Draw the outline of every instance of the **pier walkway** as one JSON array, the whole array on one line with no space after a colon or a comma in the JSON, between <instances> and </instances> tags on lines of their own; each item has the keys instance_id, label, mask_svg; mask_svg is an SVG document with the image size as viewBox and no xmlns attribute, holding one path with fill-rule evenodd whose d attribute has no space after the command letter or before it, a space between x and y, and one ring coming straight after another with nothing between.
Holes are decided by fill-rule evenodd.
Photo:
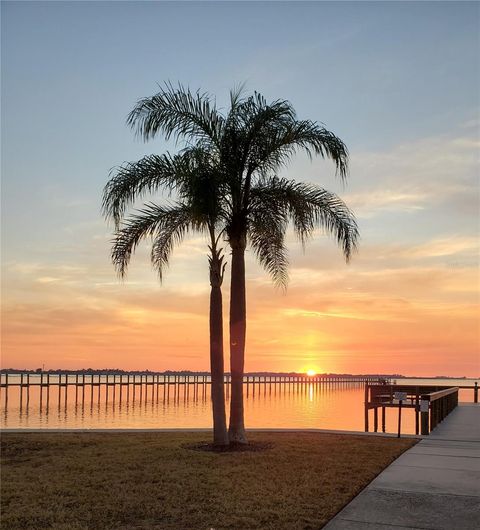
<instances>
[{"instance_id":1,"label":"pier walkway","mask_svg":"<svg viewBox=\"0 0 480 530\"><path fill-rule=\"evenodd\" d=\"M387 468L325 526L323 530L401 530L414 529L437 530L472 530L480 528L480 405L463 403L459 405L447 418L426 437L402 455Z\"/></svg>"}]
</instances>

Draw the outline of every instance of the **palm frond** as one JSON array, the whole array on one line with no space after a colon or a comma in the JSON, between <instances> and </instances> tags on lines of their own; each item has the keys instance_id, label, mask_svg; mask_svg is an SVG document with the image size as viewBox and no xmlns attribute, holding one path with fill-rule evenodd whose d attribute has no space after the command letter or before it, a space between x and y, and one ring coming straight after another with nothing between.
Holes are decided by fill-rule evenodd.
<instances>
[{"instance_id":1,"label":"palm frond","mask_svg":"<svg viewBox=\"0 0 480 530\"><path fill-rule=\"evenodd\" d=\"M251 155L251 148L268 124L276 124L277 128L280 124L290 122L295 119L295 111L288 101L278 100L269 104L261 94L256 92L251 96L235 103L237 105L232 106L228 115L223 129L222 146L225 155L224 159L229 163L240 164L244 170Z\"/></svg>"},{"instance_id":2,"label":"palm frond","mask_svg":"<svg viewBox=\"0 0 480 530\"><path fill-rule=\"evenodd\" d=\"M163 279L163 274L165 269L169 263L170 256L175 246L181 243L190 230L198 232L206 232L208 229L206 224L200 221L192 215L192 211L183 205L171 211L169 215L165 217L164 221L156 231L154 237L151 252L151 262L159 277L161 282Z\"/></svg>"},{"instance_id":3,"label":"palm frond","mask_svg":"<svg viewBox=\"0 0 480 530\"><path fill-rule=\"evenodd\" d=\"M289 162L293 155L300 150L306 152L311 158L315 155L330 159L335 163L336 169L342 180L346 179L348 171L348 152L346 146L339 138L322 126L310 120L298 120L294 109L289 101L277 100L270 103L259 93L255 94L236 103L227 116L222 132L221 153L221 160L231 176L231 193L236 199L237 207L246 208L249 201L249 194L253 176L270 175Z\"/></svg>"},{"instance_id":4,"label":"palm frond","mask_svg":"<svg viewBox=\"0 0 480 530\"><path fill-rule=\"evenodd\" d=\"M158 206L152 203L147 205L126 219L121 227L116 232L113 242L111 255L113 264L121 277L125 276L127 268L133 253L141 240L151 236L155 240L152 248L152 262L162 278L162 270L168 263L168 259L174 244L179 242L187 232L192 222L190 209L181 204L167 207ZM157 242L162 242L163 250L157 255L158 250L153 250Z\"/></svg>"},{"instance_id":5,"label":"palm frond","mask_svg":"<svg viewBox=\"0 0 480 530\"><path fill-rule=\"evenodd\" d=\"M155 192L162 187L170 192L178 186L180 176L175 158L168 154L160 156L154 155L147 156L136 162L126 163L119 167L113 169L110 173L110 178L103 191L102 210L104 217L113 219L117 229L121 219L129 205L146 194Z\"/></svg>"},{"instance_id":6,"label":"palm frond","mask_svg":"<svg viewBox=\"0 0 480 530\"><path fill-rule=\"evenodd\" d=\"M264 201L257 204L253 209L249 218L248 229L249 240L256 255L260 263L271 276L276 286L286 288L288 281L288 256L284 241L285 234L288 222L285 209L279 209L273 201Z\"/></svg>"},{"instance_id":7,"label":"palm frond","mask_svg":"<svg viewBox=\"0 0 480 530\"><path fill-rule=\"evenodd\" d=\"M235 109L242 100L242 96L245 90L246 85L246 81L241 83L237 84L234 88L230 90L230 107L231 109Z\"/></svg>"},{"instance_id":8,"label":"palm frond","mask_svg":"<svg viewBox=\"0 0 480 530\"><path fill-rule=\"evenodd\" d=\"M136 133L146 141L153 138L159 133L163 133L166 139L173 137L177 140L182 137L187 140L191 140L211 146L218 146L219 140L224 119L217 110L215 102L208 94L198 91L194 93L180 84L175 88L171 83L166 83L164 88L153 96L139 100L127 118L127 124L134 129Z\"/></svg>"},{"instance_id":9,"label":"palm frond","mask_svg":"<svg viewBox=\"0 0 480 530\"><path fill-rule=\"evenodd\" d=\"M297 151L302 150L310 157L316 155L331 159L335 164L337 173L343 181L348 176L348 151L343 141L334 134L318 124L309 120L293 120L276 123L270 123L257 133L256 141L252 146L248 164L257 170L274 172L282 165L286 165Z\"/></svg>"},{"instance_id":10,"label":"palm frond","mask_svg":"<svg viewBox=\"0 0 480 530\"><path fill-rule=\"evenodd\" d=\"M334 237L341 248L347 261L357 248L359 236L358 229L354 215L342 200L335 194L314 185L301 183L276 177L270 177L257 184L251 191L251 209L252 213L260 203L264 209L266 204L270 204L270 209L277 209L283 212L293 223L295 233L302 243L311 237L315 228L321 228Z\"/></svg>"}]
</instances>

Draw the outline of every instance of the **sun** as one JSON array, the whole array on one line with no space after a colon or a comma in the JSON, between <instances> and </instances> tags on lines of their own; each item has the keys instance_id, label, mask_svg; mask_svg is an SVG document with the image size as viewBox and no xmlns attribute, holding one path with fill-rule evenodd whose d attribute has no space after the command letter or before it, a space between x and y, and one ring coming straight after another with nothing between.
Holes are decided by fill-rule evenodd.
<instances>
[{"instance_id":1,"label":"sun","mask_svg":"<svg viewBox=\"0 0 480 530\"><path fill-rule=\"evenodd\" d=\"M307 370L306 374L310 377L312 377L316 375L316 372L312 369L308 369L310 370Z\"/></svg>"}]
</instances>

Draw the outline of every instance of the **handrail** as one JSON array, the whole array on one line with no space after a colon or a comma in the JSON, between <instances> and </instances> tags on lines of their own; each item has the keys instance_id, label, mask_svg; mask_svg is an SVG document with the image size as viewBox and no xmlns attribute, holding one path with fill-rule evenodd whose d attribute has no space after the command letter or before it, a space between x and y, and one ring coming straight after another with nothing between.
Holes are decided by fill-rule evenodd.
<instances>
[{"instance_id":1,"label":"handrail","mask_svg":"<svg viewBox=\"0 0 480 530\"><path fill-rule=\"evenodd\" d=\"M458 392L459 388L460 387L452 387L447 389L446 389L426 394L422 394L421 397L422 400L427 400L431 402L435 401L453 393Z\"/></svg>"},{"instance_id":2,"label":"handrail","mask_svg":"<svg viewBox=\"0 0 480 530\"><path fill-rule=\"evenodd\" d=\"M430 431L434 429L458 404L458 387L453 387L451 388L423 395L420 403L421 409L421 431L422 435L428 435Z\"/></svg>"},{"instance_id":3,"label":"handrail","mask_svg":"<svg viewBox=\"0 0 480 530\"><path fill-rule=\"evenodd\" d=\"M378 425L377 411L380 407L382 414L382 429L385 433L385 408L397 408L400 416L402 408L415 409L415 433L419 434L420 429L422 435L428 435L458 404L459 387L447 387L443 385L414 385L366 384L365 389L365 431L368 432L368 413L369 409L374 409L374 429L377 433ZM474 401L478 403L478 385L474 389ZM404 399L395 399L397 393L403 394Z\"/></svg>"}]
</instances>

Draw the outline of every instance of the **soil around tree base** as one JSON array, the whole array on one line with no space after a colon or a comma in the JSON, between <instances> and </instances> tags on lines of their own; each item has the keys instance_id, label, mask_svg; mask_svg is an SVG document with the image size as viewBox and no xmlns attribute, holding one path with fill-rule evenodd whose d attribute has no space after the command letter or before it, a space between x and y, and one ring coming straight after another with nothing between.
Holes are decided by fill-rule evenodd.
<instances>
[{"instance_id":1,"label":"soil around tree base","mask_svg":"<svg viewBox=\"0 0 480 530\"><path fill-rule=\"evenodd\" d=\"M216 445L210 442L204 441L196 443L182 444L183 448L196 451L200 451L220 453L250 452L259 452L266 451L274 447L274 443L263 441L251 441L247 444L235 442L231 442L230 444L225 446L221 445Z\"/></svg>"}]
</instances>

